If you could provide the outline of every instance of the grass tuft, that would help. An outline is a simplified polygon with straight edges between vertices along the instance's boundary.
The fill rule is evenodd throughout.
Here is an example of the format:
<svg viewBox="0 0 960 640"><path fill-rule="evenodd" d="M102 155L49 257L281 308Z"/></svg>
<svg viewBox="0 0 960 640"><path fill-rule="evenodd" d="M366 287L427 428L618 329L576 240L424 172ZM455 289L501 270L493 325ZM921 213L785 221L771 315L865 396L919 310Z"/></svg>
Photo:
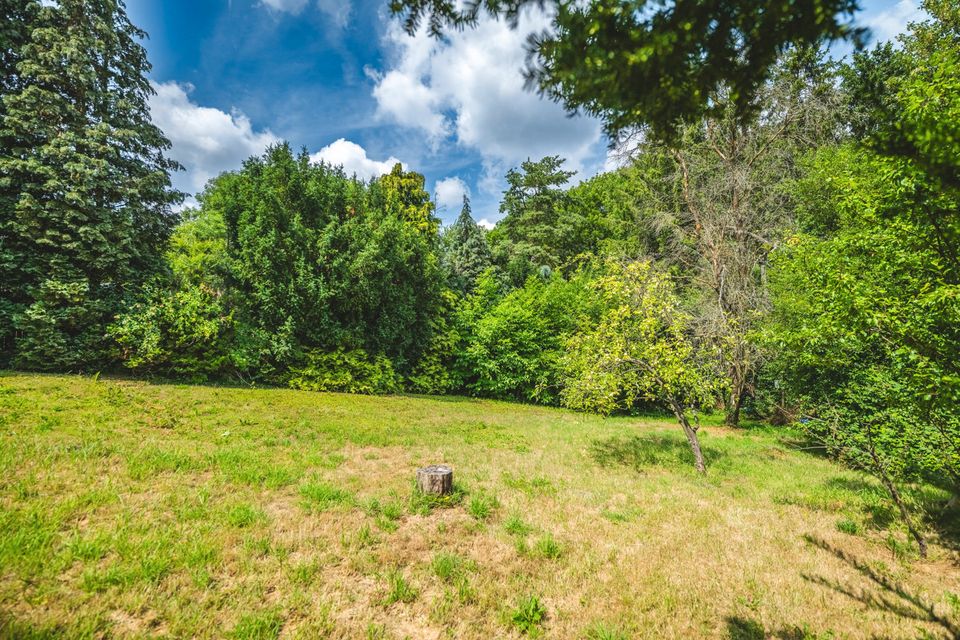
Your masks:
<svg viewBox="0 0 960 640"><path fill-rule="evenodd" d="M559 542L554 538L552 534L548 533L538 540L534 548L535 552L540 556L549 559L558 559L562 554L562 548Z"/></svg>
<svg viewBox="0 0 960 640"><path fill-rule="evenodd" d="M481 494L471 497L467 507L467 512L476 520L482 522L489 520L493 513L499 506L499 501L493 496Z"/></svg>
<svg viewBox="0 0 960 640"><path fill-rule="evenodd" d="M279 613L272 611L243 615L228 636L234 640L273 640L278 638L283 627L283 620Z"/></svg>
<svg viewBox="0 0 960 640"><path fill-rule="evenodd" d="M332 485L318 481L310 481L300 486L300 494L304 499L304 505L308 510L315 511L323 511L341 505L347 505L351 504L353 500L353 496L348 492Z"/></svg>
<svg viewBox="0 0 960 640"><path fill-rule="evenodd" d="M402 572L398 569L393 569L386 576L388 588L386 596L384 600L384 605L389 606L398 602L409 603L414 601L418 594L415 588L407 581Z"/></svg>

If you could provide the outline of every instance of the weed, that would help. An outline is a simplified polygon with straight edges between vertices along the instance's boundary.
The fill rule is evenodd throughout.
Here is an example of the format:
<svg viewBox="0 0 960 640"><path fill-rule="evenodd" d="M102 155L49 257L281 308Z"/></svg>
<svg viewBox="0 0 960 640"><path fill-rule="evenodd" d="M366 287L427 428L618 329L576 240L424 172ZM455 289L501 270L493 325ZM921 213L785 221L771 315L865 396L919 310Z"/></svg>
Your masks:
<svg viewBox="0 0 960 640"><path fill-rule="evenodd" d="M426 494L419 491L414 485L408 504L408 509L410 513L417 515L429 515L434 509L449 508L459 505L463 501L467 494L466 490L461 486L455 484L450 494L442 495Z"/></svg>
<svg viewBox="0 0 960 640"><path fill-rule="evenodd" d="M434 575L448 583L453 583L465 575L470 566L469 562L457 554L446 552L440 552L434 556L431 565Z"/></svg>
<svg viewBox="0 0 960 640"><path fill-rule="evenodd" d="M294 565L289 569L289 574L291 582L302 586L306 586L312 583L319 570L319 565L315 562L310 561L306 562L301 562Z"/></svg>
<svg viewBox="0 0 960 640"><path fill-rule="evenodd" d="M519 600L515 607L511 610L510 620L514 627L522 634L528 634L532 635L538 633L546 619L547 615L547 609L538 596L531 594Z"/></svg>
<svg viewBox="0 0 960 640"><path fill-rule="evenodd" d="M266 515L259 509L248 504L240 504L231 507L227 510L226 515L227 522L232 526L240 528L245 528L262 521L266 520Z"/></svg>

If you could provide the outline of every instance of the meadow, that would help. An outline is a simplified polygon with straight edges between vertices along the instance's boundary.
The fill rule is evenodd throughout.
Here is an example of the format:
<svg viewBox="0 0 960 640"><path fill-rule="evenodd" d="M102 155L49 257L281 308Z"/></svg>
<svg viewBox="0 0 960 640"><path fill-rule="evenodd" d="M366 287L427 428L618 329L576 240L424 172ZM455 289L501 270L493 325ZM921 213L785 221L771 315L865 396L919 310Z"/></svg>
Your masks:
<svg viewBox="0 0 960 640"><path fill-rule="evenodd" d="M677 425L664 417L599 417L541 407L455 397L361 396L260 388L172 385L93 377L0 373L0 636L7 638L175 637L230 638L626 638L947 638L960 636L960 587L955 537L933 535L930 559L920 561L876 480L833 463L791 429L752 424L735 430L707 423L701 432L709 473L697 476ZM445 499L427 499L413 491L416 468L441 461L455 467L455 493ZM928 486L913 486L910 500L936 502L947 497Z"/></svg>

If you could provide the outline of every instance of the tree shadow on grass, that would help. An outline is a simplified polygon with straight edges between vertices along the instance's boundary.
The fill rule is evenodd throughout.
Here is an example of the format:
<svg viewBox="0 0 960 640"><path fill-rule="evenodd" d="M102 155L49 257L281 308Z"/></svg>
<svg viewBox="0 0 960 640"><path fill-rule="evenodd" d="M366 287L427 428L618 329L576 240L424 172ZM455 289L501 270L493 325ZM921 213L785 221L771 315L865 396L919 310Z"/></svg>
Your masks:
<svg viewBox="0 0 960 640"><path fill-rule="evenodd" d="M662 435L645 435L626 438L618 436L591 442L590 454L594 461L603 466L619 465L641 471L649 467L686 468L693 469L693 456L688 443L679 438ZM721 460L726 455L717 449L702 447L707 468Z"/></svg>
<svg viewBox="0 0 960 640"><path fill-rule="evenodd" d="M812 545L836 557L858 572L873 584L873 588L859 588L820 576L803 574L804 579L837 592L872 608L880 610L908 620L931 624L939 628L943 633L942 637L960 640L960 621L953 615L939 612L935 604L927 601L921 596L908 590L906 586L883 574L859 559L819 538L807 535L803 538Z"/></svg>
<svg viewBox="0 0 960 640"><path fill-rule="evenodd" d="M727 639L732 640L766 640L771 637L780 640L805 640L814 637L809 630L799 627L785 628L778 630L768 631L758 621L739 616L731 616L726 618L727 628Z"/></svg>

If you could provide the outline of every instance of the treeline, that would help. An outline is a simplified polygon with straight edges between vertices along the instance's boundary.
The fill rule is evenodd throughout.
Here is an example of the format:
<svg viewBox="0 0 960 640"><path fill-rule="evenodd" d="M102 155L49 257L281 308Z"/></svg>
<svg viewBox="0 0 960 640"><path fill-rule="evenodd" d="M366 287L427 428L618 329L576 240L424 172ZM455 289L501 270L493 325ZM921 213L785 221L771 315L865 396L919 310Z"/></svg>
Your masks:
<svg viewBox="0 0 960 640"><path fill-rule="evenodd" d="M604 413L652 408L672 411L685 433L699 471L705 468L697 433L697 414L721 410L734 427L745 413L775 423L797 422L832 455L879 478L924 552L923 524L899 488L922 479L954 497L960 493L960 62L960 9L949 2L927 2L931 20L914 25L898 46L885 44L839 65L805 49L783 55L746 105L736 91L719 92L707 114L663 137L638 127L616 139L627 166L571 186L561 157L526 162L508 173L499 223L488 233L473 222L468 201L455 224L441 229L422 176L400 167L367 183L280 144L209 182L195 209L170 213L180 196L169 188L167 142L148 120L145 57L121 8L64 0L54 7L31 3L4 32L0 141L0 365L25 369L88 372L111 368L182 380L243 381L331 391L452 393L544 403ZM84 41L61 58L42 55L72 38Z"/></svg>

